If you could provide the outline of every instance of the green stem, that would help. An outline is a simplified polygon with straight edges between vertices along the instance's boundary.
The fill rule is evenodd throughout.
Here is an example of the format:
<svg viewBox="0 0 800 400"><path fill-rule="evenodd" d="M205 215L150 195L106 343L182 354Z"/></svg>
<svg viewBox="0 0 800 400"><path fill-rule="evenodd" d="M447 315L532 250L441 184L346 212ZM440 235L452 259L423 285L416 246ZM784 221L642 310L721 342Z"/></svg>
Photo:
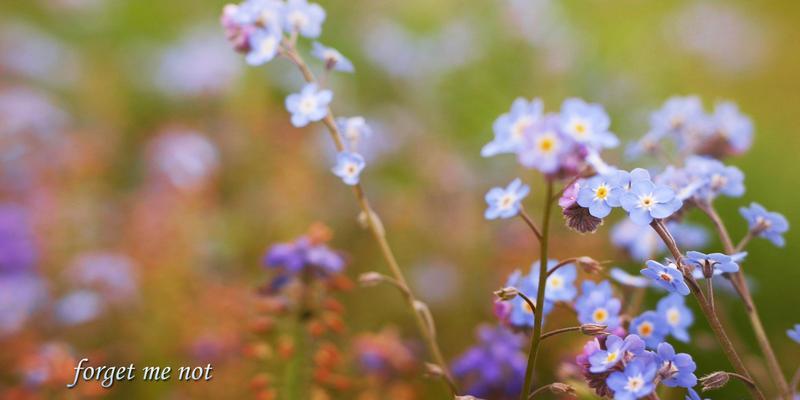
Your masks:
<svg viewBox="0 0 800 400"><path fill-rule="evenodd" d="M540 266L536 305L543 305L545 293L547 276L549 228L550 215L552 210L553 184L552 180L548 179L545 197L540 245ZM520 395L520 400L526 400L531 392L533 375L535 365L542 333L543 308L538 306L538 311L534 315L534 325L526 368L523 390Z"/></svg>

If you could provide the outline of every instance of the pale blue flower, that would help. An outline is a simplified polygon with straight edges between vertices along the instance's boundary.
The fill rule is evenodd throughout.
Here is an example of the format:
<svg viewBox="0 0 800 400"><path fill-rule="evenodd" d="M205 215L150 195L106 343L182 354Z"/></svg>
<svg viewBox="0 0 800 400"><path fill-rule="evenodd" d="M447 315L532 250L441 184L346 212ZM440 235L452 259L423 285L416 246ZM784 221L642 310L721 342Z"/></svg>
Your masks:
<svg viewBox="0 0 800 400"><path fill-rule="evenodd" d="M655 388L654 381L657 371L657 367L651 359L635 359L626 365L624 371L616 371L609 375L607 382L608 386L614 393L614 400L633 400L642 398L652 393Z"/></svg>
<svg viewBox="0 0 800 400"><path fill-rule="evenodd" d="M60 300L59 300L55 307L56 316L60 322L66 325L78 325L90 321L98 316L103 310L103 303L101 297L97 294L91 291L85 290L80 290L69 294Z"/></svg>
<svg viewBox="0 0 800 400"><path fill-rule="evenodd" d="M662 134L673 134L680 135L684 129L695 120L705 116L703 108L702 101L696 96L675 96L666 100L662 107L651 115L650 123L652 131Z"/></svg>
<svg viewBox="0 0 800 400"><path fill-rule="evenodd" d="M328 107L333 97L333 93L329 90L320 90L317 85L313 83L305 85L301 92L289 95L286 99L286 106L288 110L292 115L291 120L292 124L296 127L303 127L313 122L322 120L328 114Z"/></svg>
<svg viewBox="0 0 800 400"><path fill-rule="evenodd" d="M630 274L622 269L617 267L615 267L610 270L610 277L619 283L623 285L634 287L643 288L650 286L650 280L643 277Z"/></svg>
<svg viewBox="0 0 800 400"><path fill-rule="evenodd" d="M326 69L335 70L345 72L354 72L354 67L351 61L334 48L325 46L318 42L313 42L311 54L318 59L324 61Z"/></svg>
<svg viewBox="0 0 800 400"><path fill-rule="evenodd" d="M564 101L561 108L560 119L560 126L562 131L579 143L598 149L615 147L620 143L615 135L609 131L610 123L610 119L601 105L587 103L580 99L572 98Z"/></svg>
<svg viewBox="0 0 800 400"><path fill-rule="evenodd" d="M606 337L605 346L605 350L599 349L589 356L590 370L593 373L601 373L607 371L625 359L627 353L638 354L644 352L645 344L643 340L639 336L635 335L629 335L623 339L615 335L610 335Z"/></svg>
<svg viewBox="0 0 800 400"><path fill-rule="evenodd" d="M546 281L545 300L552 302L568 302L574 299L577 294L577 290L574 284L577 274L576 268L574 264L567 264L552 272ZM538 282L541 263L538 261L531 266L531 277ZM548 259L547 270L550 271L558 264L558 260Z"/></svg>
<svg viewBox="0 0 800 400"><path fill-rule="evenodd" d="M794 325L793 329L787 330L787 334L791 339L799 344L800 344L800 324L795 324L797 325Z"/></svg>
<svg viewBox="0 0 800 400"><path fill-rule="evenodd" d="M754 233L756 236L765 238L771 241L775 246L782 247L785 245L785 240L782 235L788 230L789 226L788 222L784 216L778 213L767 211L764 207L757 203L753 202L749 207L740 208L740 213L748 222L750 231Z"/></svg>
<svg viewBox="0 0 800 400"><path fill-rule="evenodd" d="M494 139L482 148L481 153L483 157L490 157L498 154L511 153L516 153L522 144L527 130L537 121L542 117L543 105L541 99L535 99L528 101L523 98L517 98L512 104L510 112L502 115L496 119L493 125Z"/></svg>
<svg viewBox="0 0 800 400"><path fill-rule="evenodd" d="M652 311L646 311L631 321L629 329L630 333L637 335L643 340L648 348L655 349L665 338L669 332L669 327L663 316L656 312Z"/></svg>
<svg viewBox="0 0 800 400"><path fill-rule="evenodd" d="M752 144L753 124L749 117L741 114L736 104L729 102L723 102L716 104L712 119L714 126L714 134L719 137L725 140L730 149L733 154L740 154L748 150Z"/></svg>
<svg viewBox="0 0 800 400"><path fill-rule="evenodd" d="M686 306L684 297L678 294L673 293L662 299L658 302L656 312L662 316L668 327L671 335L680 341L684 342L688 342L690 338L689 336L688 329L694 322L694 316L691 310Z"/></svg>
<svg viewBox="0 0 800 400"><path fill-rule="evenodd" d="M724 273L733 273L739 271L739 265L734 261L732 257L721 253L716 253L706 254L695 251L688 251L686 254L686 261L699 267L701 271L709 270L712 275Z"/></svg>
<svg viewBox="0 0 800 400"><path fill-rule="evenodd" d="M627 251L634 260L643 261L654 258L658 254L664 253L667 249L654 230L646 225L639 225L628 219L624 219L611 229L611 240L614 245ZM697 248L704 247L708 242L709 237L708 233L703 227L687 224L678 223L674 221L667 221L667 227L674 237L679 246L689 248Z"/></svg>
<svg viewBox="0 0 800 400"><path fill-rule="evenodd" d="M697 383L697 378L694 373L697 367L696 364L690 355L686 353L676 353L672 345L665 342L659 344L657 348L657 359L660 366L660 372L663 376L662 383L668 387L680 387L689 388L694 387Z"/></svg>
<svg viewBox="0 0 800 400"><path fill-rule="evenodd" d="M517 148L518 160L524 167L537 169L544 174L554 174L567 165L576 163L573 159L577 155L573 153L574 144L573 140L563 135L558 126L558 117L552 114L548 114L534 122L527 130L523 138L522 144Z"/></svg>
<svg viewBox="0 0 800 400"><path fill-rule="evenodd" d="M689 388L687 391L687 396L686 394L685 400L711 400L709 399L704 399L693 389Z"/></svg>
<svg viewBox="0 0 800 400"><path fill-rule="evenodd" d="M720 194L732 197L740 197L745 193L745 188L743 183L744 175L741 170L733 166L726 166L721 162L715 159L706 157L693 156L687 159L685 169L689 174L693 182L702 182L694 196L706 199L713 199L716 195Z"/></svg>
<svg viewBox="0 0 800 400"><path fill-rule="evenodd" d="M631 172L631 187L630 191L623 193L620 199L621 206L629 213L631 219L638 224L642 225L649 224L654 219L660 219L667 218L682 207L682 201L676 197L675 192L667 186L654 184L649 178L649 174L645 171L641 169L637 169Z"/></svg>
<svg viewBox="0 0 800 400"><path fill-rule="evenodd" d="M282 20L285 9L285 2L277 0L246 0L233 9L232 17L235 22L241 25L249 25L266 33L272 34L280 38L282 34Z"/></svg>
<svg viewBox="0 0 800 400"><path fill-rule="evenodd" d="M577 198L577 202L581 207L588 208L590 214L598 218L604 218L610 213L613 207L619 207L622 194L626 192L626 189L630 181L630 175L627 171L618 170L607 175L599 175L589 179L581 185Z"/></svg>
<svg viewBox="0 0 800 400"><path fill-rule="evenodd" d="M620 326L619 315L621 308L621 302L612 296L611 287L609 281L603 281L598 284L588 280L583 282L581 296L576 299L575 306L578 315L578 319L581 324L586 324L590 323L606 325L610 331Z"/></svg>
<svg viewBox="0 0 800 400"><path fill-rule="evenodd" d="M264 30L258 30L249 35L249 46L250 48L245 58L247 63L254 66L262 65L272 60L277 54L280 47L281 36L275 34Z"/></svg>
<svg viewBox="0 0 800 400"><path fill-rule="evenodd" d="M489 220L499 218L510 218L515 216L519 213L521 206L521 200L527 196L530 191L529 187L523 184L521 180L517 178L508 185L505 189L498 187L493 188L487 192L485 199L488 206L485 212L485 218Z"/></svg>
<svg viewBox="0 0 800 400"><path fill-rule="evenodd" d="M678 293L685 296L690 293L689 287L685 282L682 274L674 263L670 263L666 266L663 265L653 260L648 260L646 264L647 268L641 270L641 273L668 291L674 293Z"/></svg>
<svg viewBox="0 0 800 400"><path fill-rule="evenodd" d="M344 183L351 186L358 184L361 171L365 168L365 162L363 158L360 154L351 152L344 151L337 154L337 158L335 166L332 168L332 172L341 178Z"/></svg>
<svg viewBox="0 0 800 400"><path fill-rule="evenodd" d="M308 3L307 0L288 0L283 14L284 20L284 29L288 32L297 32L304 37L315 38L321 34L322 25L326 17L326 13L322 7L314 3Z"/></svg>
<svg viewBox="0 0 800 400"><path fill-rule="evenodd" d="M528 303L520 295L510 301L511 309L507 317L508 321L512 326L519 327L534 327L534 312ZM506 283L506 287L513 287L526 296L535 304L538 290L538 274L534 275L533 273L524 276L519 270L515 270L509 277ZM542 310L544 316L548 314L552 309L553 303L545 299L544 306L537 305L537 308Z"/></svg>
<svg viewBox="0 0 800 400"><path fill-rule="evenodd" d="M336 119L336 124L343 138L347 143L351 151L357 151L360 143L365 139L371 136L373 132L371 128L363 117L358 116L356 117L340 117Z"/></svg>

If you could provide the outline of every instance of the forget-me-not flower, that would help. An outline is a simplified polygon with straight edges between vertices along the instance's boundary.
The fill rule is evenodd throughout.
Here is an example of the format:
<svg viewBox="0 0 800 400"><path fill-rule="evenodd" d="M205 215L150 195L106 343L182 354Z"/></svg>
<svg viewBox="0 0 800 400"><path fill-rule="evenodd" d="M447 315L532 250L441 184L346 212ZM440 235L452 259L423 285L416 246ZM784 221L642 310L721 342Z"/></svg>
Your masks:
<svg viewBox="0 0 800 400"><path fill-rule="evenodd" d="M710 400L708 399L703 399L694 389L690 388L687 391L687 396L686 394L685 400Z"/></svg>
<svg viewBox="0 0 800 400"><path fill-rule="evenodd" d="M577 291L574 285L577 274L576 268L574 264L567 264L552 272L546 281L545 299L550 302L569 301L575 298ZM531 268L531 273L532 279L538 282L540 267L540 261L536 261ZM548 272L557 265L558 261L554 259L549 259L547 266Z"/></svg>
<svg viewBox="0 0 800 400"><path fill-rule="evenodd" d="M333 97L333 93L329 90L324 89L320 90L317 85L313 83L309 83L303 87L300 93L290 94L286 99L286 106L288 110L292 115L291 120L292 124L296 127L303 127L313 122L322 120L328 112L328 107Z"/></svg>
<svg viewBox="0 0 800 400"><path fill-rule="evenodd" d="M657 359L659 363L659 372L663 378L662 382L665 386L672 387L680 387L689 388L694 387L697 383L697 378L694 373L697 367L691 356L686 353L676 353L672 345L665 342L659 344L657 348Z"/></svg>
<svg viewBox="0 0 800 400"><path fill-rule="evenodd" d="M351 61L334 48L325 46L318 42L313 42L311 54L318 59L324 61L326 69L335 70L345 72L354 72L354 67Z"/></svg>
<svg viewBox="0 0 800 400"><path fill-rule="evenodd" d="M590 214L598 218L604 218L611 212L612 208L620 206L620 198L625 191L630 180L630 174L626 171L618 170L607 175L599 175L588 179L585 183L581 184L577 199L577 203L582 207L589 209Z"/></svg>
<svg viewBox="0 0 800 400"><path fill-rule="evenodd" d="M343 151L337 154L337 158L335 166L332 168L332 172L341 178L344 183L351 186L358 184L360 175L365 166L365 160L360 154L352 152Z"/></svg>
<svg viewBox="0 0 800 400"><path fill-rule="evenodd" d="M631 172L631 186L630 190L622 194L620 200L621 205L629 214L632 220L638 224L643 225L648 224L655 219L660 219L667 218L682 207L682 201L678 198L673 190L667 186L654 184L649 178L649 173L642 169L636 169Z"/></svg>
<svg viewBox="0 0 800 400"><path fill-rule="evenodd" d="M507 315L508 323L516 327L533 327L534 323L534 312L529 303L520 296L518 296L509 301L511 308L509 314ZM523 275L519 270L515 270L509 277L506 283L506 287L513 287L526 296L535 304L538 290L538 275L534 276L533 274ZM553 306L551 302L546 299L543 306L535 305L543 312L543 316L549 313Z"/></svg>
<svg viewBox="0 0 800 400"><path fill-rule="evenodd" d="M685 169L693 182L703 182L698 186L694 195L701 198L710 200L720 194L732 197L739 197L744 194L745 188L743 183L744 175L741 170L733 166L727 166L715 159L706 157L692 156L687 159Z"/></svg>
<svg viewBox="0 0 800 400"><path fill-rule="evenodd" d="M615 267L611 269L609 274L612 279L623 285L634 287L643 288L650 286L650 280L641 276L633 275L618 267Z"/></svg>
<svg viewBox="0 0 800 400"><path fill-rule="evenodd" d="M702 101L696 96L675 96L666 100L661 109L658 110L651 114L650 122L652 131L662 135L670 133L679 134L694 120L705 116L703 108Z"/></svg>
<svg viewBox="0 0 800 400"><path fill-rule="evenodd" d="M515 333L502 326L493 326L483 325L478 330L478 343L470 348L452 363L452 372L464 385L465 394L486 398L492 395L499 395L505 397L516 396L522 389L526 364L526 358L522 350L525 340L523 336Z"/></svg>
<svg viewBox="0 0 800 400"><path fill-rule="evenodd" d="M519 213L521 206L521 200L528 195L531 189L518 178L514 180L505 188L496 187L491 189L486 193L485 197L488 207L485 213L485 218L489 220L499 218L510 218L515 216Z"/></svg>
<svg viewBox="0 0 800 400"><path fill-rule="evenodd" d="M653 311L647 311L632 320L629 329L630 332L639 336L644 341L648 348L655 348L659 343L663 341L666 336L669 332L669 328L662 315Z"/></svg>
<svg viewBox="0 0 800 400"><path fill-rule="evenodd" d="M587 103L580 99L572 98L564 101L561 108L560 117L560 126L562 131L579 143L598 149L615 147L620 143L615 135L609 131L610 123L610 119L601 105Z"/></svg>
<svg viewBox="0 0 800 400"><path fill-rule="evenodd" d="M355 117L340 117L336 119L336 124L341 134L346 141L351 151L357 151L362 140L371 136L372 134L372 130L363 117L357 116Z"/></svg>
<svg viewBox="0 0 800 400"><path fill-rule="evenodd" d="M517 152L519 163L528 168L534 168L545 174L553 174L558 172L563 166L572 160L568 156L572 149L574 142L563 135L559 129L557 116L549 114L534 122L528 129Z"/></svg>
<svg viewBox="0 0 800 400"><path fill-rule="evenodd" d="M281 36L275 34L265 30L258 30L249 35L249 46L250 48L245 58L247 63L254 66L262 65L272 60L277 55L280 45Z"/></svg>
<svg viewBox="0 0 800 400"><path fill-rule="evenodd" d="M583 324L591 323L605 325L612 330L620 326L619 315L621 308L621 302L612 296L611 287L609 281L603 281L597 284L587 280L583 282L581 296L577 298L575 307L578 314L578 320Z"/></svg>
<svg viewBox="0 0 800 400"><path fill-rule="evenodd" d="M326 16L324 9L316 3L308 3L307 0L288 0L283 14L284 20L284 29L288 32L297 32L304 37L315 38L321 34L321 28Z"/></svg>
<svg viewBox="0 0 800 400"><path fill-rule="evenodd" d="M522 144L526 131L537 121L542 117L543 105L541 99L534 99L530 101L523 98L517 98L512 104L510 112L502 115L496 119L493 125L494 139L482 148L481 152L482 156L487 157L505 153L515 153Z"/></svg>
<svg viewBox="0 0 800 400"><path fill-rule="evenodd" d="M607 382L608 385L614 393L614 400L633 400L642 398L652 393L655 388L654 381L657 371L657 367L652 360L642 359L635 359L626 365L624 371L616 371L609 375Z"/></svg>
<svg viewBox="0 0 800 400"><path fill-rule="evenodd" d="M649 278L668 291L673 293L677 293L685 296L689 294L690 290L687 284L685 283L683 275L674 263L670 263L666 266L659 263L653 260L649 260L646 262L647 268L641 270L640 272L645 276Z"/></svg>
<svg viewBox="0 0 800 400"><path fill-rule="evenodd" d="M753 202L749 207L740 208L740 213L748 222L750 231L757 236L765 238L771 241L775 246L782 247L785 245L785 240L782 235L788 230L789 226L788 222L784 216L778 213L767 211L764 207L757 203Z"/></svg>
<svg viewBox="0 0 800 400"><path fill-rule="evenodd" d="M643 352L645 348L645 344L643 340L636 335L629 335L624 338L614 335L610 335L606 338L605 345L605 350L599 349L589 356L590 371L594 373L600 373L608 370L616 365L626 357L627 352L638 354Z"/></svg>
<svg viewBox="0 0 800 400"><path fill-rule="evenodd" d="M739 271L739 266L734 260L732 256L720 253L705 254L697 251L688 251L686 254L686 261L699 267L704 276L711 276L722 273L733 273Z"/></svg>
<svg viewBox="0 0 800 400"><path fill-rule="evenodd" d="M791 339L800 344L800 324L796 324L793 329L787 330L787 334Z"/></svg>
<svg viewBox="0 0 800 400"><path fill-rule="evenodd" d="M736 104L729 102L723 102L716 104L712 118L714 129L714 135L724 140L729 147L729 151L734 154L740 154L748 150L752 142L753 126L751 119L740 112Z"/></svg>
<svg viewBox="0 0 800 400"><path fill-rule="evenodd" d="M684 297L678 294L673 293L662 299L658 302L656 312L662 317L669 329L669 333L678 340L684 342L689 342L689 338L688 328L694 323L694 316L691 310L686 306Z"/></svg>

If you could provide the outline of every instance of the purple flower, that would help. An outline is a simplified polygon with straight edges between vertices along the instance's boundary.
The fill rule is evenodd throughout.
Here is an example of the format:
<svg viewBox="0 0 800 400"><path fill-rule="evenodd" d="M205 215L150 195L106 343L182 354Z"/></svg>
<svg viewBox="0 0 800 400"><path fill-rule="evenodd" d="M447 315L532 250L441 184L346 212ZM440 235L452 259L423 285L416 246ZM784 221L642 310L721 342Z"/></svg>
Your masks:
<svg viewBox="0 0 800 400"><path fill-rule="evenodd" d="M489 220L500 218L510 218L516 216L519 212L521 208L521 200L527 196L530 191L529 187L523 184L521 180L517 178L510 183L505 189L497 187L491 189L485 194L485 199L488 206L485 212L485 218Z"/></svg>
<svg viewBox="0 0 800 400"><path fill-rule="evenodd" d="M653 311L647 311L632 320L629 329L630 332L637 335L643 340L644 340L648 348L656 348L659 343L663 341L666 336L669 332L669 328L662 315Z"/></svg>
<svg viewBox="0 0 800 400"><path fill-rule="evenodd" d="M753 202L749 207L740 208L740 213L748 222L750 231L757 236L765 238L771 241L775 246L782 247L786 244L782 235L788 230L789 226L788 222L784 216L778 213L767 211L764 207L757 203Z"/></svg>
<svg viewBox="0 0 800 400"><path fill-rule="evenodd" d="M39 279L28 274L7 276L0 277L0 337L13 333L21 329L42 302L46 296L46 289L44 283Z"/></svg>
<svg viewBox="0 0 800 400"><path fill-rule="evenodd" d="M607 381L608 385L614 393L614 400L632 400L641 398L650 394L655 388L654 381L657 371L657 367L654 362L643 359L638 359L632 361L626 365L624 371L618 371L613 373L609 376Z"/></svg>
<svg viewBox="0 0 800 400"><path fill-rule="evenodd" d="M332 169L333 173L341 178L344 183L351 186L358 184L360 175L365 166L365 162L361 154L345 151L338 153L336 164Z"/></svg>
<svg viewBox="0 0 800 400"><path fill-rule="evenodd" d="M565 136L561 132L558 125L558 116L549 114L537 120L527 129L517 153L519 163L528 168L534 168L545 174L554 174L565 168L569 169L569 163L576 163L570 156L573 152L573 141Z"/></svg>
<svg viewBox="0 0 800 400"><path fill-rule="evenodd" d="M796 324L792 329L787 330L787 334L791 339L800 344L800 324Z"/></svg>
<svg viewBox="0 0 800 400"><path fill-rule="evenodd" d="M663 265L653 260L649 260L646 262L647 268L641 270L640 272L645 276L649 278L668 291L674 293L678 293L685 296L690 293L689 287L685 282L682 274L674 263L670 263L666 266Z"/></svg>
<svg viewBox="0 0 800 400"><path fill-rule="evenodd" d="M322 120L328 114L328 106L332 100L334 94L329 90L320 90L317 85L313 83L309 83L298 93L292 94L287 97L285 102L287 110L292 114L291 121L295 127L303 127L313 122Z"/></svg>
<svg viewBox="0 0 800 400"><path fill-rule="evenodd" d="M57 319L64 325L79 325L90 321L98 317L104 308L101 296L94 292L86 290L78 290L67 295L58 301L55 306L55 311Z"/></svg>
<svg viewBox="0 0 800 400"><path fill-rule="evenodd" d="M616 365L625 359L628 352L635 355L644 351L645 343L636 335L629 335L624 339L615 335L609 335L605 341L605 349L599 349L590 356L588 360L591 365L590 370L593 373L600 373L608 370Z"/></svg>
<svg viewBox="0 0 800 400"><path fill-rule="evenodd" d="M680 387L689 388L694 387L697 383L697 378L694 372L696 369L696 364L690 355L685 353L680 353L676 354L673 346L665 342L659 344L657 348L657 359L660 366L659 373L662 377L662 381L665 386L672 387Z"/></svg>
<svg viewBox="0 0 800 400"><path fill-rule="evenodd" d="M314 242L306 236L301 236L293 242L274 244L268 251L264 258L263 263L266 267L278 270L280 275L290 277L300 274L304 269L310 269L319 275L324 277L341 272L345 264L345 260L341 255L324 244Z"/></svg>
<svg viewBox="0 0 800 400"><path fill-rule="evenodd" d="M314 42L313 45L311 54L318 59L324 61L326 69L352 73L355 69L351 61L344 56L337 50L331 47L325 46L318 42Z"/></svg>
<svg viewBox="0 0 800 400"><path fill-rule="evenodd" d="M561 108L560 119L560 127L563 132L577 142L596 149L616 147L620 142L615 135L609 131L610 123L610 119L601 105L597 104L590 104L580 99L572 98L564 101Z"/></svg>
<svg viewBox="0 0 800 400"><path fill-rule="evenodd" d="M685 400L703 400L699 394L693 389L689 388L687 391L687 396L686 394ZM706 399L704 400L708 400L710 399Z"/></svg>
<svg viewBox="0 0 800 400"><path fill-rule="evenodd" d="M0 275L8 274L27 273L34 271L38 256L31 225L26 211L21 207L3 203L0 207Z"/></svg>
<svg viewBox="0 0 800 400"><path fill-rule="evenodd" d="M121 301L128 300L136 295L137 287L135 266L132 260L124 255L111 252L94 252L81 254L68 270L68 278L81 287L90 288L102 294L108 300Z"/></svg>
<svg viewBox="0 0 800 400"><path fill-rule="evenodd" d="M684 297L678 294L673 293L658 302L656 311L662 318L665 321L671 335L682 342L689 342L689 337L688 328L694 323L694 317L692 311L686 306Z"/></svg>
<svg viewBox="0 0 800 400"><path fill-rule="evenodd" d="M638 224L643 225L648 224L654 219L660 219L667 218L682 207L682 201L676 197L675 192L667 186L654 184L649 178L649 174L645 170L639 169L631 171L631 187L630 191L623 193L620 199L621 206L629 213L632 220Z"/></svg>
<svg viewBox="0 0 800 400"><path fill-rule="evenodd" d="M541 117L543 108L542 100L536 99L529 101L523 98L517 98L512 104L510 112L499 116L493 125L494 138L491 142L484 146L481 152L483 158L505 153L516 153L522 144L526 131L532 127Z"/></svg>
<svg viewBox="0 0 800 400"><path fill-rule="evenodd" d="M322 7L314 3L308 3L307 0L288 0L285 7L283 15L284 21L284 29L288 32L297 32L302 36L310 38L317 38L321 33L322 25L326 17L326 13Z"/></svg>
<svg viewBox="0 0 800 400"><path fill-rule="evenodd" d="M524 338L501 326L493 327L485 325L479 328L478 335L479 343L469 349L453 362L452 369L454 376L464 383L466 394L483 398L501 398L515 396L522 390L526 360L525 356L522 352Z"/></svg>
<svg viewBox="0 0 800 400"><path fill-rule="evenodd" d="M577 198L577 203L581 206L589 209L590 214L598 218L604 218L610 213L612 208L620 206L620 199L623 193L625 193L630 180L630 175L627 171L618 170L607 175L599 175L591 178L581 185Z"/></svg>

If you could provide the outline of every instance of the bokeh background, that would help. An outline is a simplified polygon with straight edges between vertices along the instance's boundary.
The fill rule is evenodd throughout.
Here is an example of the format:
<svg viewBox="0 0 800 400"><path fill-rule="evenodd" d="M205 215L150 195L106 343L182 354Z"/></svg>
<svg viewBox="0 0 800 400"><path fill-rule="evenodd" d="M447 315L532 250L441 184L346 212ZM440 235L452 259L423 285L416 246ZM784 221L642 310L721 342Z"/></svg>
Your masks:
<svg viewBox="0 0 800 400"><path fill-rule="evenodd" d="M4 0L0 8L0 398L61 398L76 356L107 364L215 365L213 382L121 382L109 391L88 387L71 395L116 398L252 398L251 380L265 364L281 365L278 355L252 349L253 294L268 278L260 259L269 245L302 235L315 220L325 223L335 232L331 246L348 253L347 277L386 268L372 240L356 223L357 209L350 193L329 171L333 149L320 127L292 128L282 100L302 82L285 60L250 69L226 44L218 19L223 1L83 0ZM537 257L535 244L521 223L483 221L484 191L519 175L534 188L528 206L537 210L542 180L510 159L481 159L479 148L491 138L491 123L518 96L543 98L549 110L557 110L563 98L576 96L604 104L612 117L612 129L626 142L645 134L649 114L671 95L699 94L709 109L715 100L731 99L755 121L755 143L750 153L730 161L746 172L746 196L719 201L720 210L736 239L746 232L737 207L754 200L786 215L792 226L800 226L797 156L800 149L800 3L794 1L486 0L319 0L328 13L321 42L336 47L356 63L357 74L333 76L334 110L341 115L364 115L374 126L363 180L415 291L432 307L445 356L451 360L473 343L476 326L492 321L492 295L513 268L528 267ZM784 334L800 317L797 231L789 230L786 249L776 249L764 240L753 243L746 266L766 328L788 374L796 369L800 351ZM381 287L352 289L337 295L344 309L342 341L369 334L395 335L413 354L422 354L412 319L396 291ZM598 234L579 237L557 224L553 255L559 258L588 254L635 272L638 264L610 245L608 221ZM434 398L443 394L439 384L411 373L368 398ZM701 320L693 327L691 351L703 373L728 367ZM727 300L728 321L757 376L766 374L744 314L733 300ZM553 340L540 358L540 366L554 366L574 356L584 338ZM619 149L608 157L619 166L632 167ZM548 381L556 369L542 367L539 378ZM346 363L343 374L358 375L358 366ZM569 324L567 316L548 320L553 326ZM735 387L714 398L738 398ZM698 214L689 219L705 225Z"/></svg>

